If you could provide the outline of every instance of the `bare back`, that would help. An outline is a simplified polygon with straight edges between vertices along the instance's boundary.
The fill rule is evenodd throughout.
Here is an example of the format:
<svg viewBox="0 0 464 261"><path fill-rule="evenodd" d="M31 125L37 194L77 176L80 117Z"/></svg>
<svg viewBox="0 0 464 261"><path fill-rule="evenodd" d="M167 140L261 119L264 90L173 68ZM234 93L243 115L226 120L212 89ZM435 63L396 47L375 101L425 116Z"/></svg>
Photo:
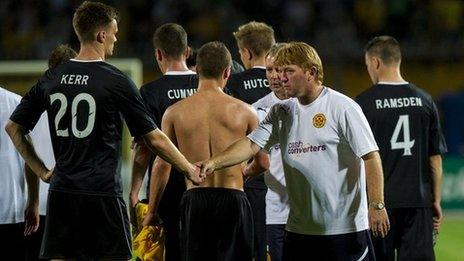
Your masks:
<svg viewBox="0 0 464 261"><path fill-rule="evenodd" d="M243 102L228 95L216 88L200 90L195 94L177 103L171 107L165 116L171 125L175 140L179 149L186 157L191 162L197 162L211 157L223 151L236 140L242 138L257 126L258 122L257 116L252 107ZM243 178L240 164L222 170L216 171L215 175L211 175L199 186L203 187L216 187L229 188L243 190ZM189 180L186 185L189 188L195 187Z"/></svg>

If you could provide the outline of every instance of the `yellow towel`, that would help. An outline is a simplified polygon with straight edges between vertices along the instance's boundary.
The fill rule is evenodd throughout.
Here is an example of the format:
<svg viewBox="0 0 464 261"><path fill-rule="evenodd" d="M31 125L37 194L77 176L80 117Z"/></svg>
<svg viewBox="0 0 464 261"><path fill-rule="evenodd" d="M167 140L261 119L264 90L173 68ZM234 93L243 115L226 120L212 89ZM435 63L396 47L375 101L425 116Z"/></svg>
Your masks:
<svg viewBox="0 0 464 261"><path fill-rule="evenodd" d="M138 203L135 207L136 216L137 222L137 228L134 230L138 233L134 233L135 237L133 241L133 252L140 260L145 261L162 261L164 257L165 239L165 233L163 227L161 226L161 222L157 222L158 225L154 226L150 226L142 227L142 223L145 216L148 211L148 205L143 203Z"/></svg>

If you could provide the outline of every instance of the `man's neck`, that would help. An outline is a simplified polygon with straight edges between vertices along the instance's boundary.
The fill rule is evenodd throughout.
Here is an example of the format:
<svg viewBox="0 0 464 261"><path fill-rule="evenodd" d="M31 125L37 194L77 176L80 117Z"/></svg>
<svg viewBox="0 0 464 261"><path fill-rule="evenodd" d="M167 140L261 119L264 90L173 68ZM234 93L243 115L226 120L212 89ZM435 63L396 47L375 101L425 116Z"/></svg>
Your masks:
<svg viewBox="0 0 464 261"><path fill-rule="evenodd" d="M221 80L217 79L210 79L200 78L198 86L198 92L212 91L223 92L224 84L225 83Z"/></svg>
<svg viewBox="0 0 464 261"><path fill-rule="evenodd" d="M252 69L253 67L257 67L257 66L261 67L265 67L265 56L261 57L259 57L255 59L252 59L250 62L250 68L247 69Z"/></svg>
<svg viewBox="0 0 464 261"><path fill-rule="evenodd" d="M75 59L80 60L105 60L105 52L98 46L91 44L81 44L80 50L78 55L77 55Z"/></svg>
<svg viewBox="0 0 464 261"><path fill-rule="evenodd" d="M401 82L405 82L404 78L402 77L400 72L398 68L386 68L386 69L382 71L379 75L378 80L378 82L390 82L394 83Z"/></svg>
<svg viewBox="0 0 464 261"><path fill-rule="evenodd" d="M317 99L321 93L324 88L321 83L318 83L312 86L308 86L307 89L306 94L297 98L301 105L307 105L311 103Z"/></svg>
<svg viewBox="0 0 464 261"><path fill-rule="evenodd" d="M170 71L188 71L189 69L186 64L186 62L181 60L182 61L165 61L165 62L162 67L163 69L162 73L165 74Z"/></svg>

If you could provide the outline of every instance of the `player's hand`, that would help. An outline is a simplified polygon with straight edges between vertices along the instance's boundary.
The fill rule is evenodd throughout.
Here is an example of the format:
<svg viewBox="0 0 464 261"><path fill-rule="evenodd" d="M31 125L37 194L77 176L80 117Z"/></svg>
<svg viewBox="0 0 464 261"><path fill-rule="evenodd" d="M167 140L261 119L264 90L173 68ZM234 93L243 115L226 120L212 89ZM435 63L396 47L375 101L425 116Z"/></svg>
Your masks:
<svg viewBox="0 0 464 261"><path fill-rule="evenodd" d="M148 212L145 217L142 223L142 227L149 226L151 225L154 226L162 224L162 220L160 218L156 213L152 213Z"/></svg>
<svg viewBox="0 0 464 261"><path fill-rule="evenodd" d="M433 216L433 228L438 231L440 227L443 216L442 210L441 206L439 202L434 202L432 206Z"/></svg>
<svg viewBox="0 0 464 261"><path fill-rule="evenodd" d="M369 219L369 225L371 230L374 237L378 237L379 236L383 238L385 237L390 229L390 225L387 213L385 208L380 210L369 207L368 213Z"/></svg>
<svg viewBox="0 0 464 261"><path fill-rule="evenodd" d="M201 168L196 164L191 164L189 172L187 174L187 178L192 181L193 184L197 186L204 182L204 181L206 177L207 176L201 173Z"/></svg>
<svg viewBox="0 0 464 261"><path fill-rule="evenodd" d="M37 232L40 223L39 222L40 220L38 206L37 204L32 204L31 206L29 203L27 207L26 207L24 215L25 219L25 223L24 236L28 236L36 232Z"/></svg>
<svg viewBox="0 0 464 261"><path fill-rule="evenodd" d="M49 183L54 173L54 168L52 169L42 173L41 174L39 177L40 177L40 179L46 183Z"/></svg>
<svg viewBox="0 0 464 261"><path fill-rule="evenodd" d="M204 160L206 161L201 161L194 164L201 168L201 174L205 176L208 176L214 173L215 169L214 163L210 160Z"/></svg>

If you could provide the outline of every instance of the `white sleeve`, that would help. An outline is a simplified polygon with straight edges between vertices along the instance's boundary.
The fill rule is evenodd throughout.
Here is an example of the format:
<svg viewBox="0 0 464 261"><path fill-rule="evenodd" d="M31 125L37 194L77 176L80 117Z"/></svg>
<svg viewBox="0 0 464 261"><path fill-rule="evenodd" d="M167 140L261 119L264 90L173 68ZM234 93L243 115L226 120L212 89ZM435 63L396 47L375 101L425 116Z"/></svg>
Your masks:
<svg viewBox="0 0 464 261"><path fill-rule="evenodd" d="M276 112L278 111L275 106L271 108L269 113L264 117L266 111L259 111L258 109L258 114L260 122L258 128L251 132L247 137L261 148L269 151L270 148L278 142L277 138L278 134L274 127L274 122L276 122L275 118L277 117Z"/></svg>
<svg viewBox="0 0 464 261"><path fill-rule="evenodd" d="M369 124L359 105L355 104L346 110L345 111L340 120L340 122L343 134L350 145L351 148L355 154L359 157L363 156L370 152L379 150L371 129Z"/></svg>

